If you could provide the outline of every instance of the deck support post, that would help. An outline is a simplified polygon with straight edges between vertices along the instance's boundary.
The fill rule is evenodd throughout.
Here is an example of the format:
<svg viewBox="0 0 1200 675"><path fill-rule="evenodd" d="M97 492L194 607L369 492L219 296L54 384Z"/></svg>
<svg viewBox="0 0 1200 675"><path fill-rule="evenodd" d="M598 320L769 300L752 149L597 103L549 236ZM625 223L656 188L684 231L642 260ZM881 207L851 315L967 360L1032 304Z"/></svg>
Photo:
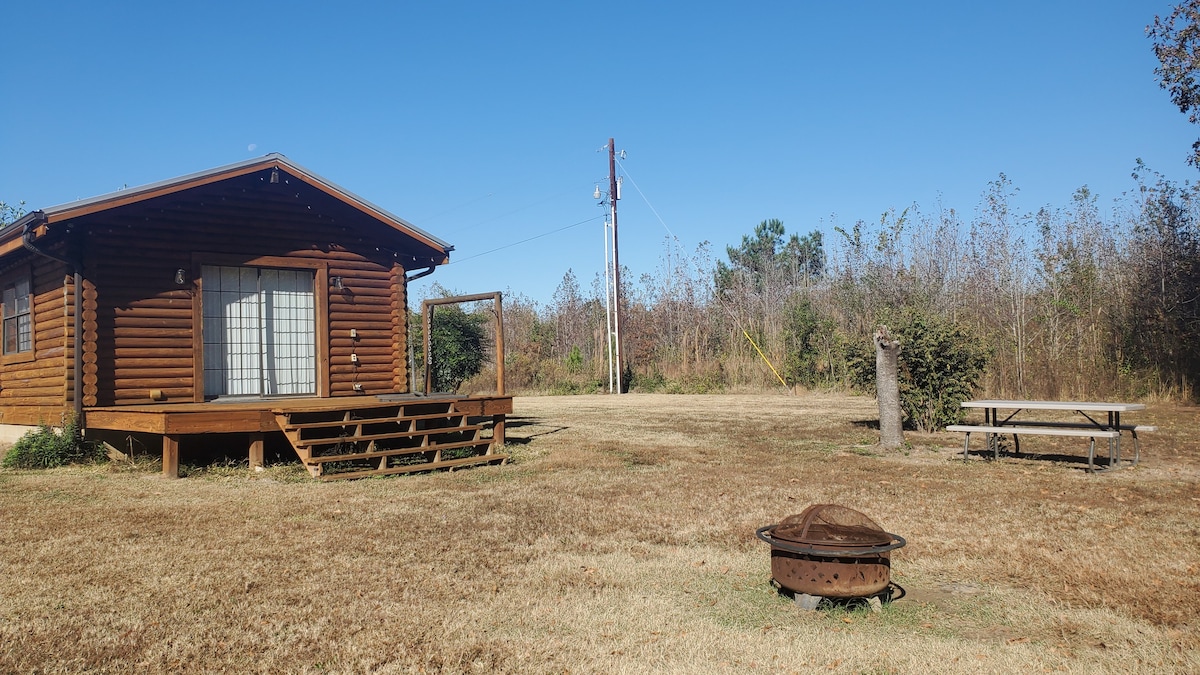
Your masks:
<svg viewBox="0 0 1200 675"><path fill-rule="evenodd" d="M164 477L174 479L179 477L178 469L179 463L179 444L180 436L171 434L163 434L163 473Z"/></svg>
<svg viewBox="0 0 1200 675"><path fill-rule="evenodd" d="M492 416L493 428L493 441L488 451L489 455L493 451L498 449L505 444L505 414L497 414Z"/></svg>
<svg viewBox="0 0 1200 675"><path fill-rule="evenodd" d="M260 468L264 466L264 433L249 433L249 465L251 469Z"/></svg>

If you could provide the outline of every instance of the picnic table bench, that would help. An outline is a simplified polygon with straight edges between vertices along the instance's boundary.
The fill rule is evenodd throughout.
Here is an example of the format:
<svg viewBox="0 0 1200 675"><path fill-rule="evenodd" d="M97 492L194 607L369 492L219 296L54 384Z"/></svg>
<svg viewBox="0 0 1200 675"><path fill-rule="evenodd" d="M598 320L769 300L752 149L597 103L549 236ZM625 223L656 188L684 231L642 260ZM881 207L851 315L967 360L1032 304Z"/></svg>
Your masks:
<svg viewBox="0 0 1200 675"><path fill-rule="evenodd" d="M1145 409L1143 404L1096 402L1002 400L977 400L963 402L962 407L984 409L985 420L983 425L964 424L946 426L947 431L965 433L963 459L968 459L971 433L984 433L986 440L986 450L991 450L994 460L999 457L999 436L1012 435L1018 453L1020 435L1034 435L1089 438L1088 472L1096 472L1095 447L1097 438L1107 439L1109 447L1108 463L1104 471L1120 467L1120 441L1122 432L1129 432L1134 441L1134 456L1131 464L1136 465L1141 457L1137 433L1157 431L1155 426L1122 424L1119 413ZM1070 411L1078 414L1087 421L1050 421L1019 418L1018 414L1027 410L1050 411ZM1088 413L1107 413L1106 420ZM1012 411L1001 420L999 410Z"/></svg>

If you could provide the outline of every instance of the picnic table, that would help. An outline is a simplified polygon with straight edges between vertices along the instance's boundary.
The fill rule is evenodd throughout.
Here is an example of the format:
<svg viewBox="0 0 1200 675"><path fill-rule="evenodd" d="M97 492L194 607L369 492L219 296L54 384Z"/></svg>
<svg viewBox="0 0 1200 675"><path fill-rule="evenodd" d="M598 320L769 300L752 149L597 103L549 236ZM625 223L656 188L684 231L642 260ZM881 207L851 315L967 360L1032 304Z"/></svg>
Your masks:
<svg viewBox="0 0 1200 675"><path fill-rule="evenodd" d="M1016 400L998 400L987 399L966 401L961 404L964 408L984 410L984 423L980 425L948 425L945 430L965 433L964 460L968 458L971 432L985 433L987 449L997 458L999 453L999 436L1012 434L1017 453L1019 450L1019 436L1025 434L1057 436L1085 437L1089 439L1088 472L1096 472L1094 460L1096 438L1108 439L1109 458L1106 470L1120 467L1120 443L1122 432L1129 432L1133 438L1135 451L1132 464L1137 465L1140 455L1137 439L1138 432L1156 431L1156 426L1122 424L1121 413L1144 410L1146 405L1135 403ZM1063 411L1076 413L1077 417L1070 421L1037 419L1027 416L1029 412Z"/></svg>

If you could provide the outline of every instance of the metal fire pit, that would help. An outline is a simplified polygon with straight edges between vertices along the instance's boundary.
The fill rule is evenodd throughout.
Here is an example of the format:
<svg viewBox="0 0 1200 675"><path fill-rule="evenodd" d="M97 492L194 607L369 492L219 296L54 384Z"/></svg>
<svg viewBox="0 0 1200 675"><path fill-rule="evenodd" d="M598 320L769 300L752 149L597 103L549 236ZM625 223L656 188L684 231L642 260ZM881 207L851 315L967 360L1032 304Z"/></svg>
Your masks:
<svg viewBox="0 0 1200 675"><path fill-rule="evenodd" d="M890 584L890 552L906 545L904 538L887 532L861 512L835 504L816 504L808 507L802 513L790 516L780 523L765 526L756 530L756 536L771 546L772 577L784 588L797 594L834 598L858 598L878 595Z"/></svg>

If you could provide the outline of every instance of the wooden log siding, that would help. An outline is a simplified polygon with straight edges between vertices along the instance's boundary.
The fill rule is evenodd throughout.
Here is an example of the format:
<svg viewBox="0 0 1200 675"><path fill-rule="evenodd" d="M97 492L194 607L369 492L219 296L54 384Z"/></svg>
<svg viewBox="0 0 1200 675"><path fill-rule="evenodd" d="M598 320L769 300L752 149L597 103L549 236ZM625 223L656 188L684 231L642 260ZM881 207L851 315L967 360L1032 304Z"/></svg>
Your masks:
<svg viewBox="0 0 1200 675"><path fill-rule="evenodd" d="M150 390L161 390L189 400L193 390L192 321L192 293L174 283L174 270L185 266L168 259L187 253L178 249L170 255L142 248L135 238L114 247L111 240L88 248L94 257L85 264L96 287L95 381L88 375L89 365L85 359L85 385L89 392L95 386L96 405L150 402ZM116 350L124 348L122 340L133 336L142 339L154 339L163 347L175 350L174 356L152 353L134 357L115 357Z"/></svg>
<svg viewBox="0 0 1200 675"><path fill-rule="evenodd" d="M295 260L297 268L324 269L317 280L342 277L343 290L327 287L327 306L318 304L325 289L317 288L318 313L327 312L318 322L318 346L326 345L326 360L317 363L329 373L327 389L331 395L357 395L354 383L362 385L363 393L407 392L407 378L397 378L396 340L403 344L406 331L403 314L395 311L397 301L402 303L404 270L367 243L361 253L349 249L359 245L360 236L327 220L277 213L246 216L247 211L261 208L261 203L221 206L220 220L168 213L154 220L115 218L107 225L90 227L85 265L91 284L85 285L85 405L95 406L149 403L150 389L160 389L168 402L201 400L202 373L197 372L202 341L200 326L193 326L202 264L244 264L252 266L284 267L288 264L256 265L254 258ZM176 269L184 269L187 280L183 288L173 283ZM358 366L352 364L351 353L359 356ZM358 340L350 339L351 328L357 332Z"/></svg>
<svg viewBox="0 0 1200 675"><path fill-rule="evenodd" d="M61 423L63 413L70 411L69 377L72 334L69 328L70 314L73 310L73 301L69 269L60 262L41 257L31 259L29 269L33 276L31 306L34 358L26 361L13 361L0 365L0 423L31 425L42 423L57 425Z"/></svg>
<svg viewBox="0 0 1200 675"><path fill-rule="evenodd" d="M329 276L343 278L343 290L330 289L329 301L331 395L352 395L360 393L353 388L355 384L361 385L363 394L377 394L406 390L395 388L393 350L388 343L395 333L392 305L395 294L390 268L346 259L340 251L338 259L330 263ZM356 331L357 339L351 337L351 330Z"/></svg>

